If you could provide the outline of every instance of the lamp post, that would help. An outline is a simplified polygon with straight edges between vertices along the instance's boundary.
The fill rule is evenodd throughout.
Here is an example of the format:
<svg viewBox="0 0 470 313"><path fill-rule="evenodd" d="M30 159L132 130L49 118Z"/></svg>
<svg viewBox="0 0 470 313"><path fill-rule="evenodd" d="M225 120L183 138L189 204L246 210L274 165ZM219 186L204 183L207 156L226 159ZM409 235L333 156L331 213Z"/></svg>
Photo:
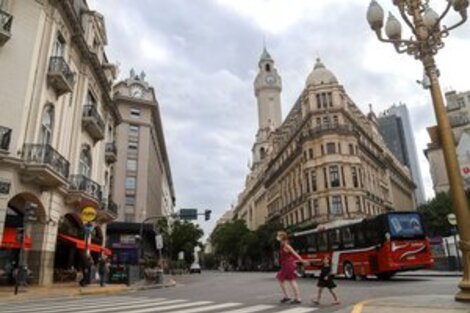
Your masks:
<svg viewBox="0 0 470 313"><path fill-rule="evenodd" d="M424 78L422 82L423 87L430 90L437 121L439 135L450 185L451 194L459 226L460 240L459 246L463 254L464 271L462 280L459 285L460 290L454 298L460 301L470 301L470 212L467 202L459 167L455 146L453 133L448 119L443 97L439 82L439 73L434 58L438 51L444 47L443 39L453 30L466 22L469 0L443 0L448 3L442 14L436 13L429 5L429 0L393 0L393 4L397 7L402 18L412 33L411 39L402 39L402 27L399 21L390 13L385 26L386 39L381 33L384 26L384 11L376 0L372 0L367 11L367 20L380 41L392 44L398 53L407 53L423 63L424 71ZM452 8L460 15L460 21L448 27L442 24L444 18Z"/></svg>

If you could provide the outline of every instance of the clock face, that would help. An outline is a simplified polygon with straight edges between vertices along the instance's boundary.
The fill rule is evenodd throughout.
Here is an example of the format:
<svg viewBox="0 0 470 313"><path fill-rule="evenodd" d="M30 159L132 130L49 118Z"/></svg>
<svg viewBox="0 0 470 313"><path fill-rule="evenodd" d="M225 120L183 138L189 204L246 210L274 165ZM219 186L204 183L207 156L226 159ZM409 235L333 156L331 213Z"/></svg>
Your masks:
<svg viewBox="0 0 470 313"><path fill-rule="evenodd" d="M276 78L272 75L267 75L265 81L266 79L266 83L268 83L270 85L274 84L275 82L276 84Z"/></svg>
<svg viewBox="0 0 470 313"><path fill-rule="evenodd" d="M144 92L144 90L142 86L135 85L131 87L130 93L131 97L134 97L139 98L143 96Z"/></svg>

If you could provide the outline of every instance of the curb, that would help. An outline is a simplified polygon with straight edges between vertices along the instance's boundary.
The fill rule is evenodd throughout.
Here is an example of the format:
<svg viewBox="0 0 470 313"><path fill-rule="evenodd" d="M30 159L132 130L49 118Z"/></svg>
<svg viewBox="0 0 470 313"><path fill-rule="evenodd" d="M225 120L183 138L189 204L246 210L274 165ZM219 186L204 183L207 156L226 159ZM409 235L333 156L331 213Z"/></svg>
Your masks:
<svg viewBox="0 0 470 313"><path fill-rule="evenodd" d="M463 273L448 274L440 274L436 273L435 275L434 273L428 274L430 273L423 274L425 273L421 274L417 273L418 274L397 274L396 277L462 277L463 275Z"/></svg>
<svg viewBox="0 0 470 313"><path fill-rule="evenodd" d="M177 285L175 281L170 282L165 284L163 284L147 285L131 287L130 286L129 291L135 291L146 290L159 289L175 287Z"/></svg>
<svg viewBox="0 0 470 313"><path fill-rule="evenodd" d="M117 293L121 293L126 292L131 290L131 288L129 287L122 287L124 288L119 288L108 290L91 290L81 289L77 292L74 294L71 295L73 296L81 296L100 295L108 295Z"/></svg>

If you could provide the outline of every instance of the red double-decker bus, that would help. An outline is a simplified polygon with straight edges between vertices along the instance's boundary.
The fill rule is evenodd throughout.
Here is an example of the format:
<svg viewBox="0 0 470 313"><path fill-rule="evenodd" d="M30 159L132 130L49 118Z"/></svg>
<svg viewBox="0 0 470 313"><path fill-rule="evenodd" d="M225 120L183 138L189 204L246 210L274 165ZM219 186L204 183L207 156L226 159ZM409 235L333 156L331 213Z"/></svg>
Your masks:
<svg viewBox="0 0 470 313"><path fill-rule="evenodd" d="M365 219L348 220L338 221L322 225L314 229L295 233L293 237L293 246L305 260L311 261L311 265L305 266L301 269L305 275L319 274L321 260L326 256L330 256L332 263L332 274L344 274L346 278L353 279L358 276L374 275L383 280L388 280L396 273L401 271L414 270L433 267L434 262L431 256L430 244L426 236L421 216L418 212L392 212Z"/></svg>

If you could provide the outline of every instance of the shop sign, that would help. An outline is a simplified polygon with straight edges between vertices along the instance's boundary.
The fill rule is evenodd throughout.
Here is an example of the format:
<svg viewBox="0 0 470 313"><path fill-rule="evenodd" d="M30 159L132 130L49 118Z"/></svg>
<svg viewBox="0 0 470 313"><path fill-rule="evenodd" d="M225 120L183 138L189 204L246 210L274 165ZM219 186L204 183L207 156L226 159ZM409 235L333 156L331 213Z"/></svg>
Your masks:
<svg viewBox="0 0 470 313"><path fill-rule="evenodd" d="M95 220L97 216L96 210L92 207L87 207L83 208L80 215L83 222L87 223L91 222Z"/></svg>

